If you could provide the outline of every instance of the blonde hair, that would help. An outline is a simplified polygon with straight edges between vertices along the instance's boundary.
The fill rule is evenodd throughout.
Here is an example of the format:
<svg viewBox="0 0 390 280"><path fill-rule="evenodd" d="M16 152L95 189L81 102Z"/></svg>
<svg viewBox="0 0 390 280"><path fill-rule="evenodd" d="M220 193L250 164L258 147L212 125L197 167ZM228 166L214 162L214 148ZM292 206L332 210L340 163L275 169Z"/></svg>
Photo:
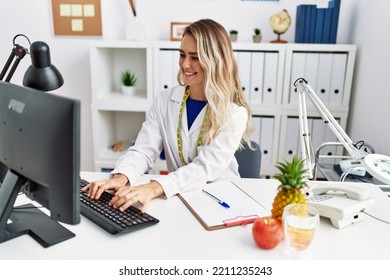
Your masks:
<svg viewBox="0 0 390 280"><path fill-rule="evenodd" d="M242 147L242 141L247 142L250 147L250 139L253 129L251 111L245 98L238 75L238 68L228 33L222 25L210 19L202 19L186 27L183 36L187 34L193 36L197 43L197 49L199 62L205 73L205 95L208 102L208 118L203 143L207 145L218 135L224 123L231 122L231 104L235 103L245 108L248 114L248 119L240 147ZM179 70L178 77L179 84L184 85L182 81L182 74Z"/></svg>

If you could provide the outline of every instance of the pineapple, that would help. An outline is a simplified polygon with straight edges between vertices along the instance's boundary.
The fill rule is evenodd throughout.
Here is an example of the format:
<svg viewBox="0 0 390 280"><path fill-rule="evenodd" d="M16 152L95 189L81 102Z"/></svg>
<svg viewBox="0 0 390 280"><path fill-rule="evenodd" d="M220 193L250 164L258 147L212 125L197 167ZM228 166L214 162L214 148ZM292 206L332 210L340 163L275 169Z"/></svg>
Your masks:
<svg viewBox="0 0 390 280"><path fill-rule="evenodd" d="M298 203L305 204L307 203L306 198L304 193L302 192L303 188L307 186L305 176L306 169L304 169L304 160L299 158L295 155L294 155L291 162L286 161L277 163L276 166L280 173L274 175L273 178L277 179L281 183L278 188L278 192L274 199L271 212L273 217L281 221L283 212L285 206L292 203Z"/></svg>

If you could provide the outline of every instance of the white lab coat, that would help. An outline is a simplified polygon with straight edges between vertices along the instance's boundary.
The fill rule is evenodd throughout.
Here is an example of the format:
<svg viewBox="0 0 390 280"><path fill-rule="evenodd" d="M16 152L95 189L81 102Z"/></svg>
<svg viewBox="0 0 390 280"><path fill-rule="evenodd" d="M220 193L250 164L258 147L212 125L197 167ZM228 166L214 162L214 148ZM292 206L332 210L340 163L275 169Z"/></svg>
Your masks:
<svg viewBox="0 0 390 280"><path fill-rule="evenodd" d="M119 159L112 173L121 173L127 176L130 183L136 181L140 176L153 167L154 162L159 156L164 147L168 170L169 174L160 176L156 179L162 186L167 198L179 193L203 187L208 182L220 178L239 177L238 164L234 156L246 127L248 115L245 109L232 103L232 110L231 123L226 123L216 138L208 146L200 146L196 156L196 143L207 106L203 108L188 131L186 108L184 110L181 122L181 131L184 160L189 164L183 165L179 157L177 139L177 131L180 105L186 88L181 85L162 91L155 99L147 114L134 146L130 147L124 156Z"/></svg>

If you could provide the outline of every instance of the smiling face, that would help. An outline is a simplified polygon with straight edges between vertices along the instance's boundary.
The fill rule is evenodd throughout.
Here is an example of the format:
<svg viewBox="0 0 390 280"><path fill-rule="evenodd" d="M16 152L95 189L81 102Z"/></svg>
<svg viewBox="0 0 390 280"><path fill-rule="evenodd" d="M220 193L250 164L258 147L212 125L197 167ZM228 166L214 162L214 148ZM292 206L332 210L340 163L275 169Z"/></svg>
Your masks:
<svg viewBox="0 0 390 280"><path fill-rule="evenodd" d="M181 41L181 45L179 51L180 56L179 63L180 68L182 72L182 77L185 86L190 86L192 92L197 89L197 90L204 89L204 80L205 82L204 72L199 61L198 57L196 40L193 36L189 34L185 34Z"/></svg>

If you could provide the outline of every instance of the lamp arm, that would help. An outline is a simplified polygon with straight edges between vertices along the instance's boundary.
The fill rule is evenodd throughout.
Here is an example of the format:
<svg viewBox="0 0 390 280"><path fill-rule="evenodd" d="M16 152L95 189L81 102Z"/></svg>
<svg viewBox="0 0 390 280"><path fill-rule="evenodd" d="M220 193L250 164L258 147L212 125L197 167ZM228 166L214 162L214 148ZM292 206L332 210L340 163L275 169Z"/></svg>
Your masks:
<svg viewBox="0 0 390 280"><path fill-rule="evenodd" d="M0 74L0 81L2 81L13 60L15 55L14 56L14 51L12 50L8 59L6 62L6 63L3 68L1 73Z"/></svg>
<svg viewBox="0 0 390 280"><path fill-rule="evenodd" d="M301 143L301 148L302 156L305 161L305 168L308 174L307 175L309 179L313 178L313 174L315 169L315 165L313 145L312 145L310 132L308 126L307 114L306 103L305 95L299 92L299 119Z"/></svg>
<svg viewBox="0 0 390 280"><path fill-rule="evenodd" d="M15 55L16 57L14 63L11 68L9 72L5 81L9 83L14 73L20 62L23 58L26 53L23 48L19 46L22 53ZM16 53L15 50L14 52Z"/></svg>
<svg viewBox="0 0 390 280"><path fill-rule="evenodd" d="M15 40L20 36L21 36L25 37L30 44L31 44L29 40L26 36L22 34L17 34L13 39L13 45L14 45L11 51L11 53L2 70L0 74L0 81L2 81L12 62L14 58L15 59L14 63L11 68L6 78L5 82L10 82L11 79L14 73L20 62L28 52L28 50L20 45L15 43Z"/></svg>
<svg viewBox="0 0 390 280"><path fill-rule="evenodd" d="M307 95L312 102L314 106L321 116L324 121L330 128L351 156L354 159L359 160L364 158L367 154L367 153L357 148L350 138L322 102L305 79L300 78L295 81L294 86L296 87L299 94L299 108L301 136L302 155L311 174L314 169L315 165L313 158L314 158L314 154L307 123L307 113L305 95Z"/></svg>

